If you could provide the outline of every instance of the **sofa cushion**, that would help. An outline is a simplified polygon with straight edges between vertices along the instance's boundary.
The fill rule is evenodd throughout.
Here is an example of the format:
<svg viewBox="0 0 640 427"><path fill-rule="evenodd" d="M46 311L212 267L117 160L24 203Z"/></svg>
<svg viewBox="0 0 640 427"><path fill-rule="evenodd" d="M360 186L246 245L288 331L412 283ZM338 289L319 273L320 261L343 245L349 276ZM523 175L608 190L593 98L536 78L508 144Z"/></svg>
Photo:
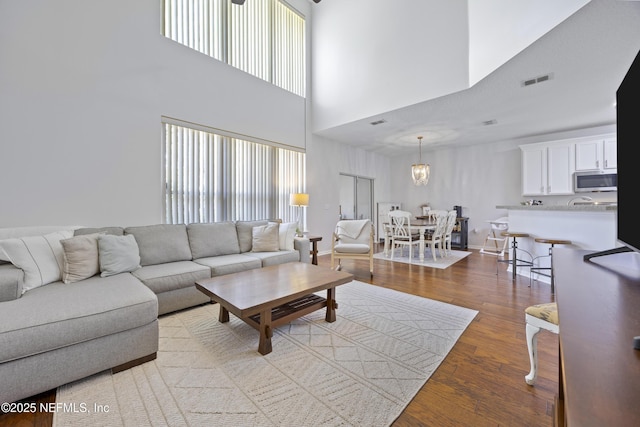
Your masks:
<svg viewBox="0 0 640 427"><path fill-rule="evenodd" d="M133 272L133 275L140 280L156 294L194 286L196 280L211 278L211 271L209 267L190 261L180 261L177 262L145 266Z"/></svg>
<svg viewBox="0 0 640 427"><path fill-rule="evenodd" d="M258 226L252 228L252 252L271 252L279 250L279 223L270 223L266 225Z"/></svg>
<svg viewBox="0 0 640 427"><path fill-rule="evenodd" d="M102 233L112 235L124 235L124 228L116 226L109 226L111 227L88 228L88 227L76 229L74 232L74 235L77 236L89 234Z"/></svg>
<svg viewBox="0 0 640 427"><path fill-rule="evenodd" d="M130 274L124 274L103 278L95 276L85 280L68 284L57 282L31 290L16 300L3 302L0 312L0 363L9 361L95 339L142 326L156 321L158 310L157 298L153 292Z"/></svg>
<svg viewBox="0 0 640 427"><path fill-rule="evenodd" d="M57 281L61 280L63 263L63 250L60 240L72 237L74 232L70 230L65 230L44 235L8 239L0 241L0 247L4 252L8 259L14 265L24 271L23 288L23 293L29 290Z"/></svg>
<svg viewBox="0 0 640 427"><path fill-rule="evenodd" d="M67 239L61 240L63 251L63 258L62 281L65 283L70 283L92 277L100 272L100 268L98 250L98 240L99 232L92 234L80 235Z"/></svg>
<svg viewBox="0 0 640 427"><path fill-rule="evenodd" d="M212 277L258 268L261 268L262 264L260 259L243 254L234 254L230 255L227 255L197 259L193 261L210 268Z"/></svg>
<svg viewBox="0 0 640 427"><path fill-rule="evenodd" d="M245 255L253 257L260 259L263 267L291 262L296 262L300 260L300 252L293 250L295 251L285 251L263 252L251 252Z"/></svg>
<svg viewBox="0 0 640 427"><path fill-rule="evenodd" d="M205 223L207 224L195 223L189 224L187 227L188 238L192 256L194 259L215 256L233 254L238 254L240 251L235 223L231 222L220 222L218 223Z"/></svg>
<svg viewBox="0 0 640 427"><path fill-rule="evenodd" d="M252 247L252 231L253 227L258 226L267 225L269 221L265 220L259 221L237 221L236 226L237 234L241 253L247 252L251 251Z"/></svg>
<svg viewBox="0 0 640 427"><path fill-rule="evenodd" d="M170 262L183 261L192 259L186 227L184 224L160 224L156 225L130 227L125 228L125 234L130 234L134 235L139 247L142 266L160 264Z"/></svg>

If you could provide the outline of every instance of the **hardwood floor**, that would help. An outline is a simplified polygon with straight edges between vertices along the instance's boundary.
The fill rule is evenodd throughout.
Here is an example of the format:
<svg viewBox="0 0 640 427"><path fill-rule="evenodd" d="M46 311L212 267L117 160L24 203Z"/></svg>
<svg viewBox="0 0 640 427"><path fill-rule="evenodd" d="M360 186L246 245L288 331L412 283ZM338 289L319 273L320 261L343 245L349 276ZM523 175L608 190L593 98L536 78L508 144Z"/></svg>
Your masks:
<svg viewBox="0 0 640 427"><path fill-rule="evenodd" d="M471 255L444 270L433 269L374 259L374 277L370 281L367 262L358 261L343 261L343 270L353 273L357 280L477 310L478 314L440 366L392 426L553 426L553 401L558 389L558 336L544 331L538 335L538 377L535 387L528 386L523 379L530 367L525 337L524 309L530 305L554 300L548 284L534 281L530 288L528 277L518 276L514 285L504 263L500 264L496 275L496 257L473 251ZM320 256L319 265L330 265L329 256Z"/></svg>
<svg viewBox="0 0 640 427"><path fill-rule="evenodd" d="M367 261L343 260L343 270L353 273L357 280L477 310L478 314L440 366L392 426L552 426L553 400L558 388L558 339L556 335L543 331L538 335L539 367L537 383L532 387L525 384L524 377L529 372L529 362L525 338L524 309L529 305L553 301L549 285L534 281L530 288L528 278L519 275L514 285L504 263L499 265L499 273L496 277L496 257L473 251L470 256L444 270L433 269L374 259L374 278L370 279ZM51 426L51 414L38 414L18 417L11 414L0 415L0 426ZM329 255L319 256L319 265L328 267L330 263ZM54 392L48 394L49 400L54 398Z"/></svg>

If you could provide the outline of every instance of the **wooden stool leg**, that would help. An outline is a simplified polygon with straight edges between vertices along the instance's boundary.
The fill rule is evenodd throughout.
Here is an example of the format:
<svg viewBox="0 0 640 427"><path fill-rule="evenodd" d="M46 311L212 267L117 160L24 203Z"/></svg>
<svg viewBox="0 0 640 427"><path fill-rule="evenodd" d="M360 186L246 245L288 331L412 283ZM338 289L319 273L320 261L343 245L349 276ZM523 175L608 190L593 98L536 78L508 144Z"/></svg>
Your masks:
<svg viewBox="0 0 640 427"><path fill-rule="evenodd" d="M525 380L528 385L533 385L535 381L537 374L537 334L540 332L541 328L532 325L528 323L526 325L526 336L527 344L529 355L531 368L529 374L525 375Z"/></svg>

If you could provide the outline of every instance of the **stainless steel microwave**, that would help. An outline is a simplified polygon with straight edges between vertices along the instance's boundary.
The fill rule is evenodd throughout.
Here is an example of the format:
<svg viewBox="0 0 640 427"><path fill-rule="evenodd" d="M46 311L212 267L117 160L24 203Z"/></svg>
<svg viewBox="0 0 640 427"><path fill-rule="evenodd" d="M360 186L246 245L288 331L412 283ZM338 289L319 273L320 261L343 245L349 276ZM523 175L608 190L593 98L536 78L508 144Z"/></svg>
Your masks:
<svg viewBox="0 0 640 427"><path fill-rule="evenodd" d="M574 172L574 193L587 192L617 191L617 171L613 170L611 171L601 171L579 172Z"/></svg>

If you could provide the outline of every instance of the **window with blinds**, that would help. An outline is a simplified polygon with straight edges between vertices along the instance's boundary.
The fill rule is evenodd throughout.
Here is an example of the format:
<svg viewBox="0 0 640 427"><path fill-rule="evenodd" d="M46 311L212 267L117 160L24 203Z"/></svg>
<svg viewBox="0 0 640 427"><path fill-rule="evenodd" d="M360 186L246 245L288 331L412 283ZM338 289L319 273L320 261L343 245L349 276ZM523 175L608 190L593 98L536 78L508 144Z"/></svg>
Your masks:
<svg viewBox="0 0 640 427"><path fill-rule="evenodd" d="M163 135L165 154L165 223L199 223L232 220L281 219L286 222L297 221L299 212L296 207L289 206L290 193L305 193L305 153L229 137L201 130L169 123L163 123Z"/></svg>
<svg viewBox="0 0 640 427"><path fill-rule="evenodd" d="M232 4L230 0L162 0L162 34L175 41L228 64L303 97L305 96L305 19L282 0L250 0L241 5Z"/></svg>

